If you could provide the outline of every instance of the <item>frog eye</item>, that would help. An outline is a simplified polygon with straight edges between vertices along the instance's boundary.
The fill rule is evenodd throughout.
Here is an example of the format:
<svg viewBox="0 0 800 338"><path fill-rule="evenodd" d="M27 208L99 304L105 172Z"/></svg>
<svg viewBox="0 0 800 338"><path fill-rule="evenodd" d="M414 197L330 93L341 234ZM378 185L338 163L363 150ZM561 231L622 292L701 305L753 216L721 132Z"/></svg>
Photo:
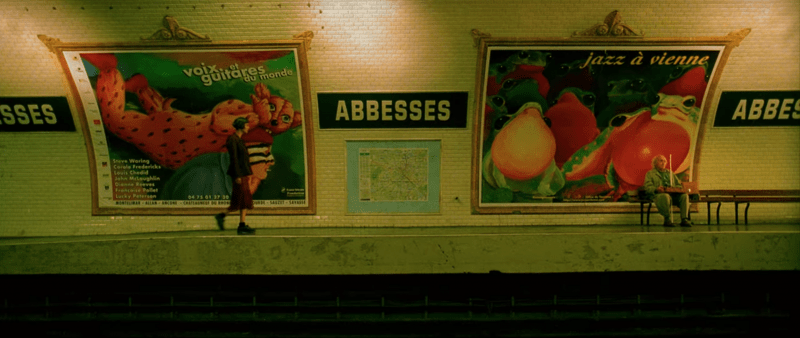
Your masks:
<svg viewBox="0 0 800 338"><path fill-rule="evenodd" d="M513 79L508 79L510 80L506 80L502 85L502 88L507 89L514 87L517 83L517 81Z"/></svg>
<svg viewBox="0 0 800 338"><path fill-rule="evenodd" d="M568 74L570 68L568 64L561 64L558 69L557 71L557 75L562 76Z"/></svg>
<svg viewBox="0 0 800 338"><path fill-rule="evenodd" d="M491 100L493 104L497 107L502 107L505 103L505 101L503 97L499 96L494 96Z"/></svg>
<svg viewBox="0 0 800 338"><path fill-rule="evenodd" d="M696 101L694 97L690 97L685 99L684 99L682 103L683 103L684 107L688 107L686 108L692 107L695 105Z"/></svg>
<svg viewBox="0 0 800 338"><path fill-rule="evenodd" d="M529 56L528 52L524 51L520 51L522 52L519 52L518 57L522 59L527 59Z"/></svg>
<svg viewBox="0 0 800 338"><path fill-rule="evenodd" d="M498 130L502 129L505 124L510 118L507 116L501 116L495 121L494 125L494 129Z"/></svg>
<svg viewBox="0 0 800 338"><path fill-rule="evenodd" d="M272 102L271 104L270 102L269 107L270 112L272 112L276 111L276 107Z"/></svg>
<svg viewBox="0 0 800 338"><path fill-rule="evenodd" d="M291 123L292 121L292 117L288 115L282 115L281 117L281 121L285 123Z"/></svg>
<svg viewBox="0 0 800 338"><path fill-rule="evenodd" d="M629 84L629 87L634 90L640 90L644 88L644 86L645 82L641 79L636 79Z"/></svg>
<svg viewBox="0 0 800 338"><path fill-rule="evenodd" d="M654 104L659 102L663 99L659 96L659 94L651 92L646 98L646 100L645 102L649 104Z"/></svg>
<svg viewBox="0 0 800 338"><path fill-rule="evenodd" d="M545 59L546 61L550 61L553 57L553 55L549 53L547 53Z"/></svg>
<svg viewBox="0 0 800 338"><path fill-rule="evenodd" d="M584 105L589 106L596 104L595 103L596 98L594 94L587 94L582 96L582 100L584 104Z"/></svg>
<svg viewBox="0 0 800 338"><path fill-rule="evenodd" d="M614 117L613 117L610 122L609 125L613 127L618 127L624 124L627 119L627 116L623 115L618 115Z"/></svg>
<svg viewBox="0 0 800 338"><path fill-rule="evenodd" d="M507 72L506 71L507 69L505 65L503 64L501 64L497 66L497 71L501 73Z"/></svg>
<svg viewBox="0 0 800 338"><path fill-rule="evenodd" d="M548 127L552 127L552 123L551 119L550 119L547 117L543 117L544 122L545 122Z"/></svg>

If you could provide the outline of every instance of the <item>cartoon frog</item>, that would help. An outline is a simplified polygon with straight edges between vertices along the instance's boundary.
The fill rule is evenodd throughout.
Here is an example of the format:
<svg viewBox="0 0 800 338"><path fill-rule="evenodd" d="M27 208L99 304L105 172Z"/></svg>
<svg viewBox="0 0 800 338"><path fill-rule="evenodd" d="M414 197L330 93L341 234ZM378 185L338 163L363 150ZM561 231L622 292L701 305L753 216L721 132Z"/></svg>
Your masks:
<svg viewBox="0 0 800 338"><path fill-rule="evenodd" d="M501 202L510 202L514 194L521 194L527 196L552 196L564 186L564 176L554 162L555 147L555 139L543 118L541 104L534 102L525 103L516 113L509 116L502 124L500 130L494 138L484 155L482 163L482 174L486 189L483 193L484 201Z"/></svg>
<svg viewBox="0 0 800 338"><path fill-rule="evenodd" d="M562 95L564 90L571 88L588 91L592 91L594 81L592 73L592 65L587 65L581 68L584 62L583 60L574 60L574 61L557 64L548 64L543 73L545 77L549 80L550 90L547 97L548 101L555 101Z"/></svg>
<svg viewBox="0 0 800 338"><path fill-rule="evenodd" d="M556 97L556 99L550 105L554 105L557 103L558 99L562 98L565 94L570 93L574 94L583 106L587 108L590 112L594 114L596 103L596 96L593 92L575 87L569 87L563 89Z"/></svg>
<svg viewBox="0 0 800 338"><path fill-rule="evenodd" d="M660 101L650 107L641 109L633 113L616 115L611 121L609 125L595 140L576 152L562 167L567 183L561 195L566 198L578 198L606 193L610 200L615 201L622 197L626 192L637 189L643 185L645 173L651 168L652 158L658 155L671 156L675 165L672 170L678 174L687 171L691 164L691 152L694 142L696 125L699 118L700 109L695 106L696 100L693 96L672 96L659 94Z"/></svg>
<svg viewBox="0 0 800 338"><path fill-rule="evenodd" d="M539 93L539 81L532 79L507 79L503 84L499 92L495 95L487 97L487 106L491 114L485 115L484 130L484 142L491 142L492 138L510 118L509 114L517 112L525 104L531 102L535 102L546 111L547 105L545 98Z"/></svg>
<svg viewBox="0 0 800 338"><path fill-rule="evenodd" d="M658 92L668 95L673 95L686 96L691 95L696 98L696 106L701 108L710 75L706 67L707 63L702 65L682 65L674 67L668 79L668 83L661 88Z"/></svg>
<svg viewBox="0 0 800 338"><path fill-rule="evenodd" d="M605 88L599 88L603 91L598 93L598 97L603 101L599 103L603 108L598 112L596 112L598 128L602 129L608 126L611 119L618 115L637 111L644 107L648 107L658 102L658 97L656 91L648 79L633 72L621 71L618 73L614 73L611 78L601 82L605 84Z"/></svg>
<svg viewBox="0 0 800 338"><path fill-rule="evenodd" d="M502 62L493 63L489 68L489 74L487 84L487 96L495 95L500 90L500 85L509 79L533 79L538 81L540 93L545 98L549 90L549 83L543 74L547 62L553 57L550 53L538 51L524 50L515 52L509 56ZM493 51L501 57L503 52L499 51Z"/></svg>
<svg viewBox="0 0 800 338"><path fill-rule="evenodd" d="M521 105L535 100L523 98L520 94L525 91L529 92L528 98L535 95L545 98L549 90L549 83L543 72L548 61L551 57L550 53L522 50L524 51L492 51L492 60L503 59L503 61L492 63L489 67L486 92L486 99L484 110L485 121L493 120L499 116L515 112ZM502 108L499 112L494 109L504 106L509 95L514 95L517 99L518 105ZM484 140L486 140L491 129L489 122L484 124ZM547 102L542 99L536 101ZM493 105L491 99L495 100ZM518 87L521 83L523 87ZM525 86L535 86L534 88ZM500 94L500 98L495 97Z"/></svg>
<svg viewBox="0 0 800 338"><path fill-rule="evenodd" d="M550 128L556 140L555 162L559 168L578 150L596 138L600 132L596 125L595 117L592 110L594 106L595 98L593 93L576 88L566 88L562 92L557 102L548 109L544 115L550 122Z"/></svg>

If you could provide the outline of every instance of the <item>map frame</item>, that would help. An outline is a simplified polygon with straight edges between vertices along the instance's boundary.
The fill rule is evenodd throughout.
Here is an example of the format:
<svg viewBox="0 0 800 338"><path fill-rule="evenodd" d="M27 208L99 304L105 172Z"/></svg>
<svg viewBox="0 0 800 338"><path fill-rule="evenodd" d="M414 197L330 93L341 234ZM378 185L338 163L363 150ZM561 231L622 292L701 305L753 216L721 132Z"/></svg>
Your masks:
<svg viewBox="0 0 800 338"><path fill-rule="evenodd" d="M441 202L441 185L440 181L441 171L441 139L386 140L360 140L345 140L346 146L347 208L346 214L439 214ZM427 182L428 197L426 201L361 201L360 196L360 150L365 148L394 149L427 149Z"/></svg>

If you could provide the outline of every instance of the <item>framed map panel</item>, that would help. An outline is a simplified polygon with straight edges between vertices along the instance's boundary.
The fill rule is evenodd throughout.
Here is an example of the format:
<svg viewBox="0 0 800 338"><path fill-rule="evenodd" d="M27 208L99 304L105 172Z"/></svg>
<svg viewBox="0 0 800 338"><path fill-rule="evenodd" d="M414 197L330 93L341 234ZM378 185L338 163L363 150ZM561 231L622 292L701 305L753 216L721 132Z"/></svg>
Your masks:
<svg viewBox="0 0 800 338"><path fill-rule="evenodd" d="M346 144L347 154L347 213L353 214L370 213L438 213L440 209L440 194L441 140L347 140Z"/></svg>

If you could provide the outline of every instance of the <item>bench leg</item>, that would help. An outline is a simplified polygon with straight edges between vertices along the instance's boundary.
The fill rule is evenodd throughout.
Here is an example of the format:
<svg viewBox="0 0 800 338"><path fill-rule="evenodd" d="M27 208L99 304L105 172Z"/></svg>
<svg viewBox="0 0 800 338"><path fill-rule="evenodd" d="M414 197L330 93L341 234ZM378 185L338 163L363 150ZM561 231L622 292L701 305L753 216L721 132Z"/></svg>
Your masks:
<svg viewBox="0 0 800 338"><path fill-rule="evenodd" d="M721 202L717 202L717 206L716 215L717 225L721 224L720 223L720 218L719 214L720 212Z"/></svg>
<svg viewBox="0 0 800 338"><path fill-rule="evenodd" d="M739 203L738 202L734 202L735 206L735 224L738 225L738 207Z"/></svg>
<svg viewBox="0 0 800 338"><path fill-rule="evenodd" d="M640 202L640 225L644 225L644 203L642 202Z"/></svg>
<svg viewBox="0 0 800 338"><path fill-rule="evenodd" d="M745 225L749 224L748 223L748 212L750 204L750 202L746 202L746 206L744 215L745 217Z"/></svg>
<svg viewBox="0 0 800 338"><path fill-rule="evenodd" d="M707 224L710 225L710 208L711 202L707 202Z"/></svg>
<svg viewBox="0 0 800 338"><path fill-rule="evenodd" d="M650 213L652 205L652 202L650 202L649 204L648 202L647 217L647 224L649 227L650 223Z"/></svg>

